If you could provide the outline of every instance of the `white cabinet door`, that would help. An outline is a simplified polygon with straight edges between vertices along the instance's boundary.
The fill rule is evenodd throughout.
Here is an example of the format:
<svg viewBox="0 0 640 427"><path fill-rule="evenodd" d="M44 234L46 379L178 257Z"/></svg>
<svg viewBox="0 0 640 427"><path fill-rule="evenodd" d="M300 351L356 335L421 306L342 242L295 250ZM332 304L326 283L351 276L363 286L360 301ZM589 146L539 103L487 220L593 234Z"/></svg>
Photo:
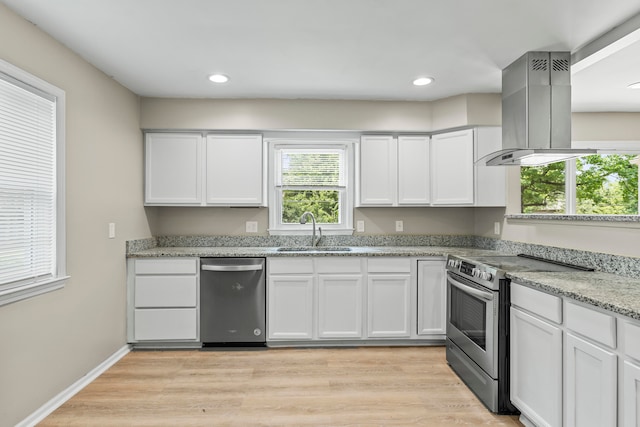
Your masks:
<svg viewBox="0 0 640 427"><path fill-rule="evenodd" d="M264 206L264 167L262 135L208 135L206 141L206 204L211 205L238 206Z"/></svg>
<svg viewBox="0 0 640 427"><path fill-rule="evenodd" d="M169 309L136 309L134 312L134 319L135 325L133 338L138 341L148 341L165 340L169 341L180 340L197 340L197 308L192 308L188 309L184 308L173 308Z"/></svg>
<svg viewBox="0 0 640 427"><path fill-rule="evenodd" d="M362 302L363 298L362 285L362 275L350 274L321 274L318 278L318 338L362 338Z"/></svg>
<svg viewBox="0 0 640 427"><path fill-rule="evenodd" d="M506 170L507 166L487 166L485 162L491 158L488 155L502 149L502 131L501 127L479 127L474 130L474 147L475 191L475 206L483 206L487 207L496 206L506 206Z"/></svg>
<svg viewBox="0 0 640 427"><path fill-rule="evenodd" d="M444 339L446 332L446 293L445 260L419 260L418 265L418 335L434 335Z"/></svg>
<svg viewBox="0 0 640 427"><path fill-rule="evenodd" d="M147 275L135 277L134 303L136 308L152 307L156 308L161 307L197 307L198 294L197 279L196 275L170 275L160 276Z"/></svg>
<svg viewBox="0 0 640 427"><path fill-rule="evenodd" d="M474 203L474 179L473 146L473 130L465 130L456 132L434 135L431 139L432 205L470 205Z"/></svg>
<svg viewBox="0 0 640 427"><path fill-rule="evenodd" d="M616 426L617 412L617 356L612 352L578 337L570 333L566 333L565 367L566 377L565 389L566 393L566 426L587 427Z"/></svg>
<svg viewBox="0 0 640 427"><path fill-rule="evenodd" d="M367 294L368 304L368 330L367 336L373 338L394 338L410 336L410 324L411 310L410 306L411 294L409 274L369 274Z"/></svg>
<svg viewBox="0 0 640 427"><path fill-rule="evenodd" d="M428 205L430 202L430 153L429 137L425 136L399 136L398 141L398 205Z"/></svg>
<svg viewBox="0 0 640 427"><path fill-rule="evenodd" d="M623 384L623 398L622 402L624 422L623 425L626 427L635 427L640 426L640 366L637 365L628 361L624 361Z"/></svg>
<svg viewBox="0 0 640 427"><path fill-rule="evenodd" d="M163 205L200 205L202 200L201 135L185 133L147 133L145 139L145 204L150 205L158 204Z"/></svg>
<svg viewBox="0 0 640 427"><path fill-rule="evenodd" d="M267 326L269 339L278 340L304 340L313 338L313 275L271 275L268 280L267 292L268 296L268 322Z"/></svg>
<svg viewBox="0 0 640 427"><path fill-rule="evenodd" d="M397 194L397 140L391 136L362 136L359 151L359 178L358 182L359 192L359 206L392 206L396 204Z"/></svg>
<svg viewBox="0 0 640 427"><path fill-rule="evenodd" d="M528 314L512 306L510 313L510 397L513 404L529 419L536 425L545 426L562 426L562 330L558 327Z"/></svg>

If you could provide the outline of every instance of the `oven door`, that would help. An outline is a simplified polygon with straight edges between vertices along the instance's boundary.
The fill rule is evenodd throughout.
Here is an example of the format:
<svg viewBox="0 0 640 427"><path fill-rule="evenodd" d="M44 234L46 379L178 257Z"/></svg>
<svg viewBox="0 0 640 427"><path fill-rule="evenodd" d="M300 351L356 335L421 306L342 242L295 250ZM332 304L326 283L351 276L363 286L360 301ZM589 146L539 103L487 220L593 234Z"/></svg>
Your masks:
<svg viewBox="0 0 640 427"><path fill-rule="evenodd" d="M498 379L498 365L497 361L498 349L498 292L490 290L479 285L448 270L447 275L447 337L456 345L493 379Z"/></svg>

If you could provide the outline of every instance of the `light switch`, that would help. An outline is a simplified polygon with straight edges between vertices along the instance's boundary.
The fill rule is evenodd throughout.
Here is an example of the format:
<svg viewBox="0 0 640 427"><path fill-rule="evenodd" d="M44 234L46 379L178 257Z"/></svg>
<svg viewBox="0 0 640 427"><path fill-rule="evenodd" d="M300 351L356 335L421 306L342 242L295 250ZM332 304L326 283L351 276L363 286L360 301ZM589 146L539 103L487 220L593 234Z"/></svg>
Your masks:
<svg viewBox="0 0 640 427"><path fill-rule="evenodd" d="M396 232L402 232L403 230L403 221L401 220L395 222L395 226Z"/></svg>
<svg viewBox="0 0 640 427"><path fill-rule="evenodd" d="M115 229L115 223L109 223L108 226L108 238L110 239L114 239L115 237L116 230Z"/></svg>
<svg viewBox="0 0 640 427"><path fill-rule="evenodd" d="M246 232L249 233L257 233L258 231L258 222L256 221L246 221Z"/></svg>
<svg viewBox="0 0 640 427"><path fill-rule="evenodd" d="M364 220L358 220L356 224L357 232L364 232L365 230L365 224Z"/></svg>

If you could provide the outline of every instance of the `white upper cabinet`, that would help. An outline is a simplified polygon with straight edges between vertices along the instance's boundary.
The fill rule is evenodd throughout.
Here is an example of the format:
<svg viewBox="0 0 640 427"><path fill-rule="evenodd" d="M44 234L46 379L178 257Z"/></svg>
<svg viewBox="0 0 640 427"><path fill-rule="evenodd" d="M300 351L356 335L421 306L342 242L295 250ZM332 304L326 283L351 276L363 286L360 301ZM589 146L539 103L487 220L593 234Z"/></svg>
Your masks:
<svg viewBox="0 0 640 427"><path fill-rule="evenodd" d="M202 139L201 135L190 133L148 133L145 140L145 205L200 205L202 201L202 172L201 161Z"/></svg>
<svg viewBox="0 0 640 427"><path fill-rule="evenodd" d="M238 135L210 134L204 139L200 133L147 133L146 137L145 154L145 204L163 206L265 206L265 173L262 135Z"/></svg>
<svg viewBox="0 0 640 427"><path fill-rule="evenodd" d="M475 181L475 206L494 207L501 207L506 206L506 166L487 166L486 161L490 158L489 154L493 153L502 149L502 127L479 127L474 130L474 165Z"/></svg>
<svg viewBox="0 0 640 427"><path fill-rule="evenodd" d="M474 205L474 180L473 129L454 132L434 135L431 139L432 202L435 205Z"/></svg>
<svg viewBox="0 0 640 427"><path fill-rule="evenodd" d="M430 202L430 138L426 136L400 136L398 139L398 205L428 205Z"/></svg>
<svg viewBox="0 0 640 427"><path fill-rule="evenodd" d="M359 206L393 206L397 204L397 140L391 136L363 136L361 139L359 161Z"/></svg>
<svg viewBox="0 0 640 427"><path fill-rule="evenodd" d="M208 135L206 141L206 205L239 206L264 206L265 198L264 175L263 144L261 135Z"/></svg>
<svg viewBox="0 0 640 427"><path fill-rule="evenodd" d="M430 199L429 152L429 136L401 136L397 138L390 136L378 136L368 135L361 138L359 162L359 206L412 206L429 205Z"/></svg>

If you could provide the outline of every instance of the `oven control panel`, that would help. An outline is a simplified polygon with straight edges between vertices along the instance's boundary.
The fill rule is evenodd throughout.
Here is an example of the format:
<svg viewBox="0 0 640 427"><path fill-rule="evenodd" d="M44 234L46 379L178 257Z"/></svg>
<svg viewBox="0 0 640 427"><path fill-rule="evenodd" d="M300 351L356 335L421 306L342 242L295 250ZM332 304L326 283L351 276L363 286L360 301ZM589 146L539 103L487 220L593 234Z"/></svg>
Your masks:
<svg viewBox="0 0 640 427"><path fill-rule="evenodd" d="M479 282L496 282L500 279L497 276L497 272L495 268L481 263L476 263L450 256L447 261L447 270L454 271L461 275Z"/></svg>

